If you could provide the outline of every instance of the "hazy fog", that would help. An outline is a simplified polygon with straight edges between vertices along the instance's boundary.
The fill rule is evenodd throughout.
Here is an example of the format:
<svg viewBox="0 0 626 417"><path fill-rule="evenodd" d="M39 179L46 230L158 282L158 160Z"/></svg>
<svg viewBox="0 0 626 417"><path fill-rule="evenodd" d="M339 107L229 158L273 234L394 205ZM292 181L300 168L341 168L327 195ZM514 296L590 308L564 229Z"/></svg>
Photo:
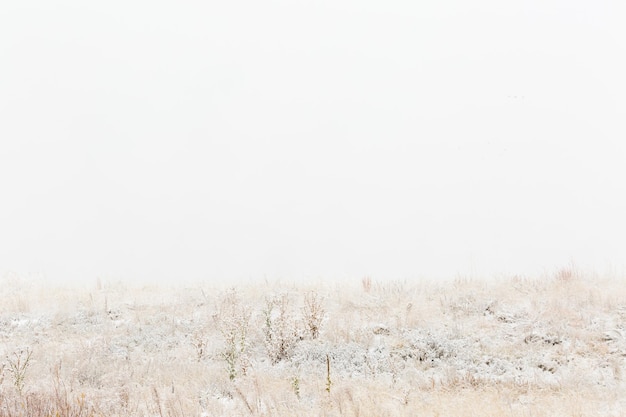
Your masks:
<svg viewBox="0 0 626 417"><path fill-rule="evenodd" d="M623 268L625 258L626 214L626 19L625 6L619 1L370 1L366 0L264 1L23 1L4 1L0 7L0 273L39 273L50 280L93 280L97 277L149 280L263 278L408 278L462 274L537 273L574 261L582 266Z"/></svg>

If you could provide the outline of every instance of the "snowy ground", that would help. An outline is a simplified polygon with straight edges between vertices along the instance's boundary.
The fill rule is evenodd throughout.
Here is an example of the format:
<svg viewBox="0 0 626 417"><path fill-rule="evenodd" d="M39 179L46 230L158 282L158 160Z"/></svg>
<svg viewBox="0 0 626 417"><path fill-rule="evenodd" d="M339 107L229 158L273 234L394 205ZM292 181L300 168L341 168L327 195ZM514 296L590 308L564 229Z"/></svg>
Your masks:
<svg viewBox="0 0 626 417"><path fill-rule="evenodd" d="M513 277L490 282L460 279L446 283L424 282L371 282L366 279L348 284L323 283L310 284L260 283L222 289L210 285L132 288L119 284L94 283L86 288L53 288L11 277L0 279L0 416L30 415L179 416L265 415L270 416L390 416L403 415L462 416L505 415L518 416L579 415L616 416L626 414L626 385L624 375L626 356L626 291L623 279L582 275L564 269L553 276L536 279Z"/></svg>

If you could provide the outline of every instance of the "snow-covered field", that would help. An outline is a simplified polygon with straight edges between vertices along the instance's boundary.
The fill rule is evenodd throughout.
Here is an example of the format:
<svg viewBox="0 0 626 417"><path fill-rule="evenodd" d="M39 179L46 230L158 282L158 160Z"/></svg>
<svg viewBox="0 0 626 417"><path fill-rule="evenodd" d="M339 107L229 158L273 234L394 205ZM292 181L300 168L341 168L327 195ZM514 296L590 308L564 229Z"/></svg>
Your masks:
<svg viewBox="0 0 626 417"><path fill-rule="evenodd" d="M366 279L349 283L254 283L232 287L211 285L144 287L95 282L88 286L68 288L52 287L8 276L0 279L0 416L249 416L592 416L626 416L626 286L622 278L593 276L566 269L537 279L514 277L490 281L459 279L448 282L376 282Z"/></svg>

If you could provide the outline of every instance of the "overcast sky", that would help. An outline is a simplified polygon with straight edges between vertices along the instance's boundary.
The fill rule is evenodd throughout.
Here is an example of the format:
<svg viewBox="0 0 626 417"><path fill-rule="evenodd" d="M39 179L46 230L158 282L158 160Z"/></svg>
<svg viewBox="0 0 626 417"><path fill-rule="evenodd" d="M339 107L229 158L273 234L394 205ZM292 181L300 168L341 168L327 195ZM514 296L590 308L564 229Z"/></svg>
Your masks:
<svg viewBox="0 0 626 417"><path fill-rule="evenodd" d="M95 281L96 277L147 280L351 278L386 278L453 277L457 275L534 274L574 262L596 268L623 267L626 253L626 12L622 0L436 1L307 0L142 1L3 1L0 7L0 273L40 274L50 280Z"/></svg>

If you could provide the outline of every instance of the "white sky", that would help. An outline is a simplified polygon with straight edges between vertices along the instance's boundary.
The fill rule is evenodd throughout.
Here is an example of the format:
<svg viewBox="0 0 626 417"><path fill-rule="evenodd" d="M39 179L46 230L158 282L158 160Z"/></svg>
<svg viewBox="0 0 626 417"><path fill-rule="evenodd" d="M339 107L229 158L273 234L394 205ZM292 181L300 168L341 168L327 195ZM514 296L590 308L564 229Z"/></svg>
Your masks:
<svg viewBox="0 0 626 417"><path fill-rule="evenodd" d="M622 0L436 1L306 0L149 1L19 0L0 4L0 273L39 273L51 280L139 279L334 278L371 276L377 278L449 277L457 274L536 273L573 262L598 268L624 266L626 225L626 7Z"/></svg>

